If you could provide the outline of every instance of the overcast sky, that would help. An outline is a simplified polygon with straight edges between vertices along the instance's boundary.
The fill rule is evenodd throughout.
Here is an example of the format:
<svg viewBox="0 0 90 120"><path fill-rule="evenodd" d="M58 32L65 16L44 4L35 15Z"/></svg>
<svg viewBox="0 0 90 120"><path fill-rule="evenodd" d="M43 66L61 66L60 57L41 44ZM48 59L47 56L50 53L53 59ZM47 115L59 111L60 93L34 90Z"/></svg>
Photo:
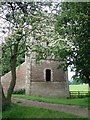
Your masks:
<svg viewBox="0 0 90 120"><path fill-rule="evenodd" d="M70 67L68 67L68 80L70 81L73 75L75 75L75 72L72 72L70 71Z"/></svg>

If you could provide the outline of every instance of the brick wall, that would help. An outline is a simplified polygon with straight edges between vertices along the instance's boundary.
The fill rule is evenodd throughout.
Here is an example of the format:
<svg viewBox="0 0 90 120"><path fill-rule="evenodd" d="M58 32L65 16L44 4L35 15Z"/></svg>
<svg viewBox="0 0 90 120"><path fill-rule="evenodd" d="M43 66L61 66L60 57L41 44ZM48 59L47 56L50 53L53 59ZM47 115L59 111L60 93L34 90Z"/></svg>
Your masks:
<svg viewBox="0 0 90 120"><path fill-rule="evenodd" d="M63 70L61 69L57 69L58 65L59 65L58 61L50 60L52 61L48 60L41 60L43 61L39 64L36 64L35 61L35 59L32 59L32 63L31 74L31 80L34 82L40 82L38 81L44 82L45 80L45 69L51 69L52 73L51 72L52 76L51 74L52 80L53 82L57 82L55 81L60 82L65 82L65 74Z"/></svg>
<svg viewBox="0 0 90 120"><path fill-rule="evenodd" d="M65 72L61 69L57 69L57 68L59 64L59 62L58 61L50 60L43 60L39 63L41 64L37 64L34 62L36 62L34 58L32 60L31 69L30 67L31 72L30 73L28 72L30 76L30 81L28 78L28 81L26 85L26 93L27 95L40 96L56 97L68 97L69 95L68 87L68 83L67 78ZM52 77L51 81L46 81L45 76L45 70L47 69L51 69L51 75L52 73L51 77Z"/></svg>
<svg viewBox="0 0 90 120"><path fill-rule="evenodd" d="M26 70L26 64L24 61L24 63L17 67L16 70L16 81L15 90L21 89L25 88L25 84ZM10 84L11 78L11 72L8 72L8 73L1 77L1 82L4 89L5 94Z"/></svg>
<svg viewBox="0 0 90 120"><path fill-rule="evenodd" d="M65 78L65 74L62 69L57 69L59 63L57 61L51 60L52 61L48 60L41 60L43 61L39 64L36 64L35 61L35 59L32 59L32 64L30 69L27 69L27 65L28 67L31 65L27 63L31 61L25 62L16 68L17 69L16 72L16 83L15 90L17 90L25 88L27 92L25 92L29 94L27 95L32 95L54 97L67 97L69 95L68 92L68 88L67 79ZM10 83L11 79L11 72L8 73L3 76L2 75L1 81L5 92L6 92ZM45 69L51 69L52 71L52 81L48 82L46 82L45 77ZM30 77L29 79L26 74L26 68L28 72L28 73ZM28 78L28 80L26 84L25 81L26 83L26 78ZM30 71L32 72L29 72Z"/></svg>

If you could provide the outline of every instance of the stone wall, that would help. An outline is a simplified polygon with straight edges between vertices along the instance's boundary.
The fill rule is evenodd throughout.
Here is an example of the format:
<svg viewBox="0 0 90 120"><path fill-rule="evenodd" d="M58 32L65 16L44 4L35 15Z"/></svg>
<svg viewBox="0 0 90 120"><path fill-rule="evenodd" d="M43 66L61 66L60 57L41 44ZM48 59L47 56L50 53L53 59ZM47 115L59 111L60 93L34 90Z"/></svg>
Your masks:
<svg viewBox="0 0 90 120"><path fill-rule="evenodd" d="M15 89L13 90L17 90L25 88L25 84L26 70L26 64L24 61L24 63L17 67L16 70L16 82ZM1 82L5 93L6 93L8 88L10 84L11 78L11 72L8 72L8 73L1 77Z"/></svg>
<svg viewBox="0 0 90 120"><path fill-rule="evenodd" d="M35 61L35 59L32 59L31 74L31 81L36 82L44 82L45 80L45 70L47 69L51 69L51 78L52 80L50 81L56 82L54 81L61 82L65 82L66 81L65 78L65 74L63 70L61 69L57 69L59 64L59 62L58 61L50 60L43 60L39 63L41 64L36 64Z"/></svg>
<svg viewBox="0 0 90 120"><path fill-rule="evenodd" d="M66 82L32 82L31 85L31 90L30 94L35 96L39 96L52 97L64 97L62 98L67 97L69 96L69 94Z"/></svg>
<svg viewBox="0 0 90 120"><path fill-rule="evenodd" d="M57 61L51 60L41 60L43 61L39 64L36 64L35 61L35 59L31 59L30 57L27 57L25 62L16 68L16 85L14 90L17 90L25 88L27 96L28 95L44 96L51 97L68 97L69 93L68 88L68 82L67 77L65 73L62 69L57 69L59 63ZM1 80L4 90L4 92L6 92L10 84L11 78L11 72L10 72L6 74L2 77L1 76ZM46 81L45 78L45 69L51 69L52 75L51 74L52 80L50 81Z"/></svg>
<svg viewBox="0 0 90 120"><path fill-rule="evenodd" d="M61 69L57 69L59 64L59 62L54 60L43 60L38 64L36 64L35 59L30 60L32 59L28 58L27 58L29 62L31 60L31 67L30 64L27 64L27 73L26 90L27 90L26 94L36 96L40 96L55 97L67 97L69 96L68 81L67 74ZM52 77L51 81L46 81L45 78L45 70L47 69L51 69L51 79ZM31 72L28 71L31 70Z"/></svg>

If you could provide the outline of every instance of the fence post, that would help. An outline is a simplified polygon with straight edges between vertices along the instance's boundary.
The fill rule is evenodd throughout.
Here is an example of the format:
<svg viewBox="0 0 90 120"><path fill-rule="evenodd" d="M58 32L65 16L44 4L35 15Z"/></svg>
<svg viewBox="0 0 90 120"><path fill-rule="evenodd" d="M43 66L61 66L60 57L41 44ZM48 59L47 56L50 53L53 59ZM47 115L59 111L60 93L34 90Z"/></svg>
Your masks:
<svg viewBox="0 0 90 120"><path fill-rule="evenodd" d="M88 97L90 97L90 91L88 91Z"/></svg>
<svg viewBox="0 0 90 120"><path fill-rule="evenodd" d="M80 96L80 91L78 91L78 99Z"/></svg>
<svg viewBox="0 0 90 120"><path fill-rule="evenodd" d="M71 97L71 91L69 91L70 99Z"/></svg>

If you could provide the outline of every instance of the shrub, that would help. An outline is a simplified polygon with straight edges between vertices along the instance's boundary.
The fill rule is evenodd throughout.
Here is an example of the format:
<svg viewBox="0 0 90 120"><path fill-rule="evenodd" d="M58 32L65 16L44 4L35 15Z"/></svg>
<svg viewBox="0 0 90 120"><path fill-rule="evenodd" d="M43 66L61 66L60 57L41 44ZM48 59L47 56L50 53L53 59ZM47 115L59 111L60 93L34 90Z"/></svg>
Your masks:
<svg viewBox="0 0 90 120"><path fill-rule="evenodd" d="M19 89L21 90L16 90L12 93L15 94L23 94L24 96L25 92L25 89Z"/></svg>

